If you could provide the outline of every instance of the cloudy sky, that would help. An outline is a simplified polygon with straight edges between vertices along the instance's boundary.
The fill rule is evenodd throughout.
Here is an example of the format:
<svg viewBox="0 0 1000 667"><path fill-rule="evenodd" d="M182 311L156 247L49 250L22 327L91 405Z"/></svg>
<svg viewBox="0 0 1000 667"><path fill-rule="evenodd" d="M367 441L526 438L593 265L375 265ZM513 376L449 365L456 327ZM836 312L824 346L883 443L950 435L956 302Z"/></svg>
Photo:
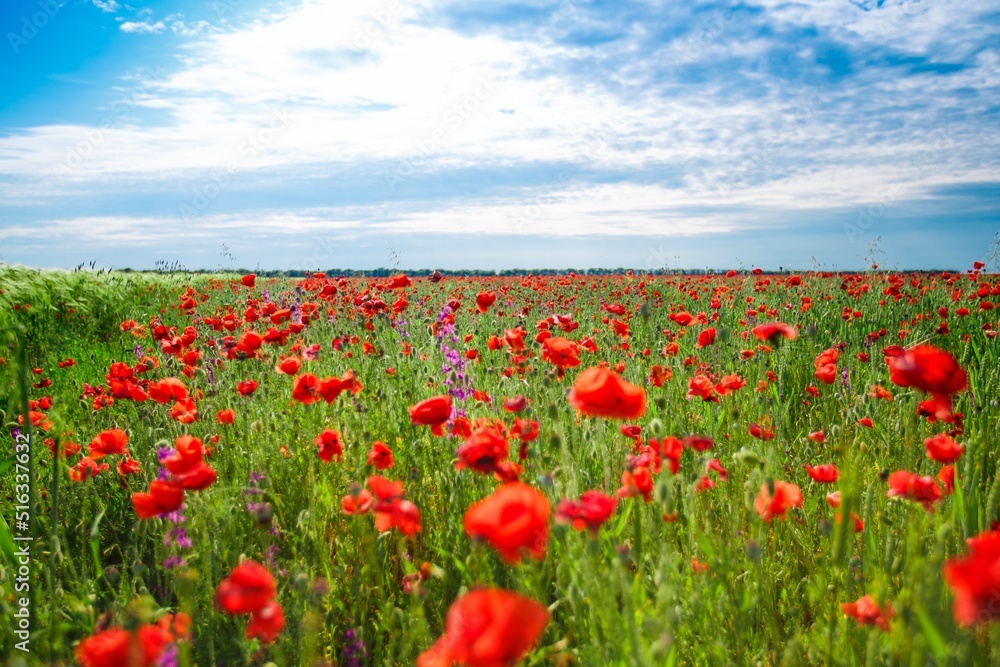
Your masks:
<svg viewBox="0 0 1000 667"><path fill-rule="evenodd" d="M861 268L874 259L887 268L964 268L989 255L1000 224L1000 0L760 0L744 3L636 0L372 0L161 0L5 0L0 11L0 261L56 268L94 261L100 266L150 268L159 260L195 268L723 268Z"/></svg>

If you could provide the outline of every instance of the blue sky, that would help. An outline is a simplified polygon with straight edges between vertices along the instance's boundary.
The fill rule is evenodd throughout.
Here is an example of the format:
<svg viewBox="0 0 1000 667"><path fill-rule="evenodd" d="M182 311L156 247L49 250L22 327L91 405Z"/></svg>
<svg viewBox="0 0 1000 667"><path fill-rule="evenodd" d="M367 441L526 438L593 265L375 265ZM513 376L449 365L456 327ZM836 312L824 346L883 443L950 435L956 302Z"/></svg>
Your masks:
<svg viewBox="0 0 1000 667"><path fill-rule="evenodd" d="M925 0L763 0L747 3L564 0L508 2L405 0L342 1L184 0L7 0L0 9L0 262L65 268L95 260L100 266L151 268L159 259L193 268L590 268L863 268L872 259L889 268L962 268L989 258L1000 224L1000 1L948 3Z"/></svg>

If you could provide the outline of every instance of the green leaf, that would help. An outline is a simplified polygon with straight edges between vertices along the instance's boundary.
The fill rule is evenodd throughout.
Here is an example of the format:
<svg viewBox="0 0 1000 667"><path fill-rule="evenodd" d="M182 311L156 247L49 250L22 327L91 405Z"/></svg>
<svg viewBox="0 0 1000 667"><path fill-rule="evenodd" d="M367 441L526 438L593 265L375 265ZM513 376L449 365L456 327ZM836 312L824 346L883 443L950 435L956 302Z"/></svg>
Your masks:
<svg viewBox="0 0 1000 667"><path fill-rule="evenodd" d="M947 663L948 655L948 646L944 639L925 610L919 607L914 610L926 638L939 664Z"/></svg>

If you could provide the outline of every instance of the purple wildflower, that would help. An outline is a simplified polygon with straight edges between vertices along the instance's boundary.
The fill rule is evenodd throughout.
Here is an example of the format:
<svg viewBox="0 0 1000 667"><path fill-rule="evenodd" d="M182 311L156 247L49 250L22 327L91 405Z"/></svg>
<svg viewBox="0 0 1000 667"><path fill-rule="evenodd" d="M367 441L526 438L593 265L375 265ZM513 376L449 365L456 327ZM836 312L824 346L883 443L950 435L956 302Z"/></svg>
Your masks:
<svg viewBox="0 0 1000 667"><path fill-rule="evenodd" d="M177 667L179 659L179 649L176 643L170 643L162 652L156 663L157 667Z"/></svg>
<svg viewBox="0 0 1000 667"><path fill-rule="evenodd" d="M367 652L365 644L357 632L354 629L350 628L345 631L344 638L345 644L340 663L346 667L361 667L363 661L367 656Z"/></svg>

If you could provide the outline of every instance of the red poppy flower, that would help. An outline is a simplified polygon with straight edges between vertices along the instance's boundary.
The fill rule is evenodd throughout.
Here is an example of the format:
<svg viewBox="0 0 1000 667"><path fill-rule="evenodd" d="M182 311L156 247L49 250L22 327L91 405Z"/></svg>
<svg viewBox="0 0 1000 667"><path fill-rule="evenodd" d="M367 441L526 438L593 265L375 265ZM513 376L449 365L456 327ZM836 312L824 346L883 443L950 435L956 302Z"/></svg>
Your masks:
<svg viewBox="0 0 1000 667"><path fill-rule="evenodd" d="M672 378L672 372L670 368L666 368L656 363L655 365L651 366L649 371L648 380L654 387L662 387L664 383Z"/></svg>
<svg viewBox="0 0 1000 667"><path fill-rule="evenodd" d="M790 325L778 322L772 322L758 325L751 330L751 333L761 341L775 343L777 339L783 337L789 340L793 340L797 337L798 333L797 329Z"/></svg>
<svg viewBox="0 0 1000 667"><path fill-rule="evenodd" d="M887 604L881 609L870 595L865 595L855 602L847 603L841 603L841 608L844 614L855 619L859 623L863 625L873 625L884 631L888 631L888 622L894 614L891 604Z"/></svg>
<svg viewBox="0 0 1000 667"><path fill-rule="evenodd" d="M282 608L278 602L271 600L260 609L252 613L251 618L246 629L245 635L248 639L259 638L263 644L269 644L275 641L285 625L285 620Z"/></svg>
<svg viewBox="0 0 1000 667"><path fill-rule="evenodd" d="M139 628L134 634L122 628L111 628L83 639L74 651L75 660L83 667L150 667L157 662L167 645L173 638L169 633L154 625L146 625Z"/></svg>
<svg viewBox="0 0 1000 667"><path fill-rule="evenodd" d="M239 359L251 358L256 355L257 350L261 348L265 341L265 337L254 331L244 331L237 342L235 348L235 353L234 358Z"/></svg>
<svg viewBox="0 0 1000 667"><path fill-rule="evenodd" d="M713 471L715 471L718 475L721 481L726 481L728 477L728 472L717 458L713 458L706 463L706 473Z"/></svg>
<svg viewBox="0 0 1000 667"><path fill-rule="evenodd" d="M468 467L479 473L488 474L495 472L500 463L507 460L509 453L509 446L507 441L495 426L487 425L476 429L462 445L458 448L457 453L458 460L455 464L455 469L460 470Z"/></svg>
<svg viewBox="0 0 1000 667"><path fill-rule="evenodd" d="M188 389L180 379L176 378L166 378L157 382L150 383L147 389L150 398L156 402L162 404L166 404L176 400L182 399L188 397Z"/></svg>
<svg viewBox="0 0 1000 667"><path fill-rule="evenodd" d="M635 497L641 495L646 503L652 501L653 479L650 470L644 466L638 466L630 470L623 471L620 480L621 486L616 493L616 499Z"/></svg>
<svg viewBox="0 0 1000 667"><path fill-rule="evenodd" d="M822 431L817 431L810 433L807 437L808 439L820 444L824 443L826 439L825 433Z"/></svg>
<svg viewBox="0 0 1000 667"><path fill-rule="evenodd" d="M943 491L946 495L951 495L954 491L955 472L955 467L951 465L943 465L935 479L941 484Z"/></svg>
<svg viewBox="0 0 1000 667"><path fill-rule="evenodd" d="M501 667L514 664L522 659L537 642L548 622L548 613L545 607L532 599L510 591L489 588L473 589L453 602L445 618L445 632L432 647L417 657L416 667L450 667L455 664L469 667Z"/></svg>
<svg viewBox="0 0 1000 667"><path fill-rule="evenodd" d="M196 403L190 398L184 398L175 402L168 413L171 418L183 424L190 424L197 420L198 413Z"/></svg>
<svg viewBox="0 0 1000 667"><path fill-rule="evenodd" d="M525 350L525 343L523 338L526 333L522 327L516 327L518 328L505 330L504 335L504 340L513 352L517 353Z"/></svg>
<svg viewBox="0 0 1000 667"><path fill-rule="evenodd" d="M800 489L797 485L781 481L773 481L773 494L766 483L762 485L760 491L754 502L754 509L762 518L765 522L769 522L775 517L784 518L787 511L794 507L801 507L803 499Z"/></svg>
<svg viewBox="0 0 1000 667"><path fill-rule="evenodd" d="M391 277L387 285L387 289L397 289L407 287L412 285L412 282L405 273Z"/></svg>
<svg viewBox="0 0 1000 667"><path fill-rule="evenodd" d="M619 429L620 433L624 436L636 440L640 439L642 427L638 425L623 424Z"/></svg>
<svg viewBox="0 0 1000 667"><path fill-rule="evenodd" d="M539 431L539 423L535 420L531 420L515 418L513 424L508 432L511 437L519 439L523 443L534 441L538 437Z"/></svg>
<svg viewBox="0 0 1000 667"><path fill-rule="evenodd" d="M839 478L839 471L834 464L823 464L818 466L804 465L803 467L811 479L819 483L833 483Z"/></svg>
<svg viewBox="0 0 1000 667"><path fill-rule="evenodd" d="M127 457L119 462L116 467L117 473L122 476L130 474L137 474L141 469L139 462L129 457Z"/></svg>
<svg viewBox="0 0 1000 667"><path fill-rule="evenodd" d="M520 394L513 397L505 399L502 403L502 406L505 411L513 413L517 413L522 411L528 406L528 399L523 395Z"/></svg>
<svg viewBox="0 0 1000 667"><path fill-rule="evenodd" d="M640 387L631 384L621 378L611 370L599 367L592 367L582 372L575 381L568 395L569 404L584 414L590 416L619 419L637 419L645 413L646 405L645 391Z"/></svg>
<svg viewBox="0 0 1000 667"><path fill-rule="evenodd" d="M691 314L685 311L682 311L678 313L670 314L669 318L680 326L685 327L691 324L696 319Z"/></svg>
<svg viewBox="0 0 1000 667"><path fill-rule="evenodd" d="M235 567L231 572L218 586L215 598L215 603L217 607L229 614L242 614L258 612L276 598L276 587L274 579L265 567L253 561L247 560Z"/></svg>
<svg viewBox="0 0 1000 667"><path fill-rule="evenodd" d="M438 437L444 434L444 425L450 417L452 409L452 397L447 395L439 395L420 402L408 408L411 424L431 426L431 432Z"/></svg>
<svg viewBox="0 0 1000 667"><path fill-rule="evenodd" d="M906 350L899 356L886 358L890 371L890 380L896 385L906 387L912 386L931 394L935 402L937 419L945 420L951 416L951 396L968 388L967 375L950 354L931 345L923 344Z"/></svg>
<svg viewBox="0 0 1000 667"><path fill-rule="evenodd" d="M714 448L715 444L713 439L707 436L685 436L681 441L684 446L699 452L707 451ZM664 450L666 450L666 446L664 444Z"/></svg>
<svg viewBox="0 0 1000 667"><path fill-rule="evenodd" d="M379 501L388 501L402 496L403 490L403 486L401 482L389 480L379 475L369 476L366 482L367 485L375 495Z"/></svg>
<svg viewBox="0 0 1000 667"><path fill-rule="evenodd" d="M482 538L497 550L502 559L509 564L520 562L524 550L532 558L540 560L544 557L549 534L548 520L551 510L547 499L541 492L521 482L513 482L500 486L493 495L473 504L466 512L464 519L465 532L473 539Z"/></svg>
<svg viewBox="0 0 1000 667"><path fill-rule="evenodd" d="M873 398L889 400L891 401L894 398L890 392L880 385L873 385L868 395Z"/></svg>
<svg viewBox="0 0 1000 667"><path fill-rule="evenodd" d="M204 459L204 447L201 439L186 435L175 438L175 452L161 461L170 473L179 475L189 471Z"/></svg>
<svg viewBox="0 0 1000 667"><path fill-rule="evenodd" d="M414 503L397 497L387 501L380 501L373 504L373 510L375 514L375 528L380 532L385 532L396 526L406 536L411 537L422 529L420 512Z"/></svg>
<svg viewBox="0 0 1000 667"><path fill-rule="evenodd" d="M384 442L378 441L373 442L372 447L367 456L367 464L374 465L377 470L384 470L393 467L394 463L392 450Z"/></svg>
<svg viewBox="0 0 1000 667"><path fill-rule="evenodd" d="M492 306L496 299L496 294L493 292L488 292L484 291L478 293L476 297L476 302L477 312L484 313Z"/></svg>
<svg viewBox="0 0 1000 667"><path fill-rule="evenodd" d="M564 337L557 336L546 338L542 343L542 349L541 358L546 361L561 369L573 367L580 365L579 353L580 349L577 343Z"/></svg>
<svg viewBox="0 0 1000 667"><path fill-rule="evenodd" d="M749 427L748 432L753 437L765 441L772 440L775 436L774 432L761 425L753 422Z"/></svg>
<svg viewBox="0 0 1000 667"><path fill-rule="evenodd" d="M938 434L928 438L924 442L927 456L933 460L945 464L952 463L958 459L964 451L964 447L956 442L946 434Z"/></svg>
<svg viewBox="0 0 1000 667"><path fill-rule="evenodd" d="M235 419L235 411L231 409L226 409L222 410L219 410L216 415L216 421L220 424L228 425L233 423Z"/></svg>
<svg viewBox="0 0 1000 667"><path fill-rule="evenodd" d="M319 381L316 376L310 373L305 373L294 378L292 386L292 399L304 404L309 404L322 397L317 396Z"/></svg>
<svg viewBox="0 0 1000 667"><path fill-rule="evenodd" d="M946 560L943 569L944 578L954 593L953 614L956 622L964 626L976 625L1000 618L1000 530L993 529L966 540L970 551L967 556Z"/></svg>
<svg viewBox="0 0 1000 667"><path fill-rule="evenodd" d="M348 515L361 515L367 513L371 508L375 499L369 491L360 487L360 485L352 485L350 493L342 498L341 502L342 512Z"/></svg>
<svg viewBox="0 0 1000 667"><path fill-rule="evenodd" d="M281 359L275 369L279 373L287 375L294 375L300 371L302 361L297 357L287 357L282 359Z"/></svg>
<svg viewBox="0 0 1000 667"><path fill-rule="evenodd" d="M341 393L346 389L345 383L341 378L333 377L327 377L320 381L316 391L320 398L324 400L327 404L332 404Z"/></svg>
<svg viewBox="0 0 1000 667"><path fill-rule="evenodd" d="M716 337L716 328L708 328L699 333L699 335L695 347L697 349L703 348L714 344Z"/></svg>
<svg viewBox="0 0 1000 667"><path fill-rule="evenodd" d="M737 374L730 374L722 377L720 381L715 386L715 390L719 396L724 396L733 391L735 391L746 386L746 381Z"/></svg>
<svg viewBox="0 0 1000 667"><path fill-rule="evenodd" d="M929 476L922 477L915 473L903 470L899 470L891 474L888 478L889 489L887 493L888 498L900 497L923 504L925 509L931 512L933 503L941 500L943 496L940 488L934 479Z"/></svg>
<svg viewBox="0 0 1000 667"><path fill-rule="evenodd" d="M327 428L322 431L313 439L318 448L318 457L325 462L330 462L335 457L338 462L342 460L343 449L339 434L337 431Z"/></svg>
<svg viewBox="0 0 1000 667"><path fill-rule="evenodd" d="M119 455L127 453L128 436L122 429L111 429L103 431L95 436L89 446L89 454L92 459L97 460L107 455Z"/></svg>
<svg viewBox="0 0 1000 667"><path fill-rule="evenodd" d="M465 415L460 415L451 420L450 435L464 439L468 438L472 433L472 426L470 420Z"/></svg>
<svg viewBox="0 0 1000 667"><path fill-rule="evenodd" d="M240 395L245 396L250 396L258 389L258 383L253 380L247 380L245 381L241 381L237 383L237 390Z"/></svg>
<svg viewBox="0 0 1000 667"><path fill-rule="evenodd" d="M68 469L68 475L72 481L78 482L95 477L101 472L109 469L109 464L99 464L92 458L88 456L83 458L75 465Z"/></svg>
<svg viewBox="0 0 1000 667"><path fill-rule="evenodd" d="M698 374L690 378L688 385L687 399L700 398L705 402L719 402L719 397L710 378L702 374Z"/></svg>
<svg viewBox="0 0 1000 667"><path fill-rule="evenodd" d="M555 522L562 524L570 525L577 530L588 529L592 537L596 537L598 529L608 520L614 511L617 503L616 499L596 490L588 490L582 494L578 501L564 499L560 501L555 512Z"/></svg>
<svg viewBox="0 0 1000 667"><path fill-rule="evenodd" d="M150 483L149 493L133 493L131 499L136 514L139 519L147 519L178 510L183 503L184 495L184 490L174 483L160 480L155 480Z"/></svg>
<svg viewBox="0 0 1000 667"><path fill-rule="evenodd" d="M251 288L255 286L256 274L247 274L241 277L241 284L246 287Z"/></svg>
<svg viewBox="0 0 1000 667"><path fill-rule="evenodd" d="M199 462L182 474L172 475L172 481L185 490L198 491L206 489L216 481L217 477L217 473L213 468L203 461Z"/></svg>
<svg viewBox="0 0 1000 667"><path fill-rule="evenodd" d="M839 350L836 348L831 348L826 350L816 357L814 363L815 371L814 375L820 381L826 384L831 384L836 380L837 374L837 369L836 365L839 355Z"/></svg>

